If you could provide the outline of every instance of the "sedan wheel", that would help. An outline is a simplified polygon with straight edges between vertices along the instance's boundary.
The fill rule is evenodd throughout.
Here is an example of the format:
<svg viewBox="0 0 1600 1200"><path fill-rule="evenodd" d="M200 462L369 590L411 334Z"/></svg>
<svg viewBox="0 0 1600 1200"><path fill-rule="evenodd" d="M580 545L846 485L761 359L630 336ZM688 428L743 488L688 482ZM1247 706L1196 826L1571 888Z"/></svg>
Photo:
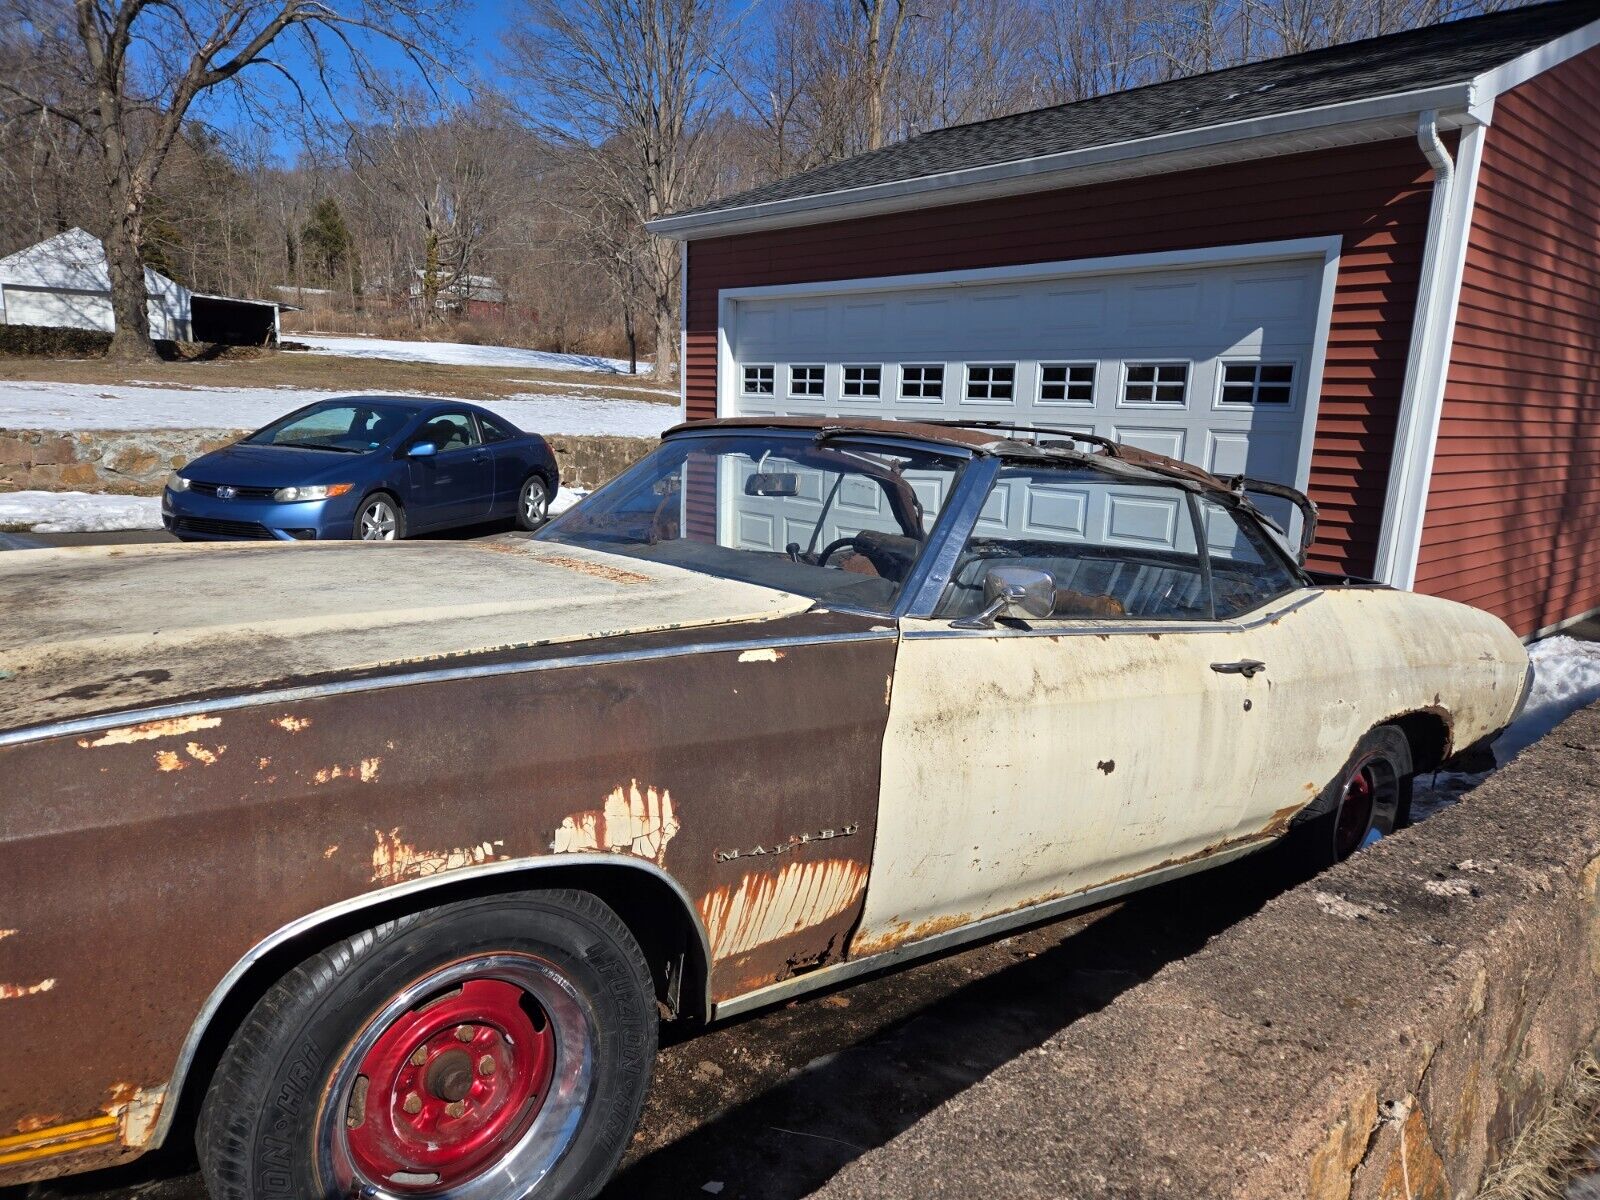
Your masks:
<svg viewBox="0 0 1600 1200"><path fill-rule="evenodd" d="M394 541L404 536L402 513L395 501L388 497L380 495L369 498L363 505L357 517L355 535L358 540L369 541Z"/></svg>
<svg viewBox="0 0 1600 1200"><path fill-rule="evenodd" d="M1413 767L1409 740L1398 728L1383 725L1365 735L1336 780L1297 818L1290 839L1299 846L1299 856L1308 870L1317 871L1349 857L1368 843L1393 832L1408 810Z"/></svg>
<svg viewBox="0 0 1600 1200"><path fill-rule="evenodd" d="M517 518L517 523L520 528L527 530L537 529L549 519L550 497L547 485L541 477L536 475L530 477L522 486L519 496Z"/></svg>
<svg viewBox="0 0 1600 1200"><path fill-rule="evenodd" d="M292 969L258 1001L221 1057L201 1112L196 1141L209 1192L217 1200L275 1200L284 1196L363 1197L375 1200L565 1200L594 1195L616 1167L637 1123L655 1054L658 1016L650 968L626 924L591 893L553 890L474 898L409 915L351 935Z"/></svg>

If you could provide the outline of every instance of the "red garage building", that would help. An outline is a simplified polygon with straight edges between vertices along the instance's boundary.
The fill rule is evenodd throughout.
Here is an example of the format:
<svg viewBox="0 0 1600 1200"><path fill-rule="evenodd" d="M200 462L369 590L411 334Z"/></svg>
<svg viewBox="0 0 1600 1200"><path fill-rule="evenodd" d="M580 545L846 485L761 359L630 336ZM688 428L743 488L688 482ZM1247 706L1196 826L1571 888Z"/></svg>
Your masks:
<svg viewBox="0 0 1600 1200"><path fill-rule="evenodd" d="M1600 229L1600 0L1562 0L934 132L654 222L653 232L685 240L684 401L687 417L792 412L1014 420L1091 430L1231 473L1282 479L1310 492L1324 514L1311 564L1464 600L1499 613L1522 634L1548 631L1600 605Z"/></svg>

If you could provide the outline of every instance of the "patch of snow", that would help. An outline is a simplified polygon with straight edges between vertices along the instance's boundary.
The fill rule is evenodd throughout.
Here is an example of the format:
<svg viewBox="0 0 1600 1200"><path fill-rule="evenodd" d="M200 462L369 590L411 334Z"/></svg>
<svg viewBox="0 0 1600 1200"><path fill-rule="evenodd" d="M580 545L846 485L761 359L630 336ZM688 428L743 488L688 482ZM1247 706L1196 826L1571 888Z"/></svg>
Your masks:
<svg viewBox="0 0 1600 1200"><path fill-rule="evenodd" d="M608 382L562 381L558 386L564 389L603 389L609 392L622 392L636 394L657 396L676 401L680 396L677 388L659 388ZM533 379L521 379L511 381L539 386L549 386L549 381Z"/></svg>
<svg viewBox="0 0 1600 1200"><path fill-rule="evenodd" d="M1497 738L1492 747L1496 763L1503 764L1541 738L1572 713L1600 698L1600 643L1579 640L1566 635L1554 635L1529 646L1529 656L1534 668L1534 678L1527 703L1521 716ZM1451 805L1482 782L1491 772L1440 772L1417 778L1412 805L1413 820L1420 820Z"/></svg>
<svg viewBox="0 0 1600 1200"><path fill-rule="evenodd" d="M408 341L362 337L290 333L283 339L306 345L316 352L343 357L375 358L406 362L469 366L484 366L627 374L627 360L498 346L484 346L445 342Z"/></svg>
<svg viewBox="0 0 1600 1200"><path fill-rule="evenodd" d="M0 427L75 431L97 429L256 429L308 403L357 393L347 389L332 391L288 387L194 389L178 386L91 385L48 382L0 381ZM486 399L478 403L527 431L548 434L656 437L681 419L676 405L574 394L518 394L512 397Z"/></svg>
<svg viewBox="0 0 1600 1200"><path fill-rule="evenodd" d="M159 498L65 492L22 491L0 494L0 528L19 528L38 533L68 533L125 530L154 530L162 528Z"/></svg>
<svg viewBox="0 0 1600 1200"><path fill-rule="evenodd" d="M555 516L565 512L589 494L588 490L560 487L549 505L549 514Z"/></svg>

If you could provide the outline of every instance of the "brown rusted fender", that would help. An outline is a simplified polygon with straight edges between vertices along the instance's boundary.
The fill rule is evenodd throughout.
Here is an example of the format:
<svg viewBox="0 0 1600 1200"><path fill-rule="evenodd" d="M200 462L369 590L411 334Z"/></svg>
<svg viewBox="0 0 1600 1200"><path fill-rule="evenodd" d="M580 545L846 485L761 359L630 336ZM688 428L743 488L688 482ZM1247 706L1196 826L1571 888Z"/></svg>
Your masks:
<svg viewBox="0 0 1600 1200"><path fill-rule="evenodd" d="M743 650L742 642L871 633L869 618L802 615L714 630L681 631L582 644L586 655L726 641L716 652L477 677L213 712L0 748L0 877L6 881L0 976L9 990L0 1010L26 1004L29 1037L0 1039L0 1078L31 1080L0 1095L0 1133L114 1116L120 1125L89 1130L109 1157L149 1130L189 1028L215 986L257 942L311 911L420 878L488 862L571 854L575 862L636 860L662 867L691 898L711 941L713 997L750 990L839 955L860 910L873 838L881 743L895 643L891 635L853 641ZM560 660L561 648L471 657L452 667ZM50 1071L38 1070L40 1046L79 1047L51 1057Z"/></svg>

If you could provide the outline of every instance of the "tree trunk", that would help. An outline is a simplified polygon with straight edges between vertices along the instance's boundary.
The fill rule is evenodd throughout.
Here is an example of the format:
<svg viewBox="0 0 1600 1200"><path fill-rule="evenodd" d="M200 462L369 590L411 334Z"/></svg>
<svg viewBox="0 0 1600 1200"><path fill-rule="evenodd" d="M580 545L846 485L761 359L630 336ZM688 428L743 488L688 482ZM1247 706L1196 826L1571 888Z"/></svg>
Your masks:
<svg viewBox="0 0 1600 1200"><path fill-rule="evenodd" d="M157 358L149 327L147 294L142 257L139 251L139 220L136 205L120 189L112 188L108 207L114 218L103 241L109 274L114 330L108 357L119 362L149 362Z"/></svg>
<svg viewBox="0 0 1600 1200"><path fill-rule="evenodd" d="M637 346L637 340L632 301L630 297L624 303L624 316L625 334L628 346L629 364L629 375L638 375Z"/></svg>
<svg viewBox="0 0 1600 1200"><path fill-rule="evenodd" d="M676 354L675 335L679 265L676 244L658 237L653 248L652 260L654 268L653 292L656 345L652 376L656 381L671 381Z"/></svg>

